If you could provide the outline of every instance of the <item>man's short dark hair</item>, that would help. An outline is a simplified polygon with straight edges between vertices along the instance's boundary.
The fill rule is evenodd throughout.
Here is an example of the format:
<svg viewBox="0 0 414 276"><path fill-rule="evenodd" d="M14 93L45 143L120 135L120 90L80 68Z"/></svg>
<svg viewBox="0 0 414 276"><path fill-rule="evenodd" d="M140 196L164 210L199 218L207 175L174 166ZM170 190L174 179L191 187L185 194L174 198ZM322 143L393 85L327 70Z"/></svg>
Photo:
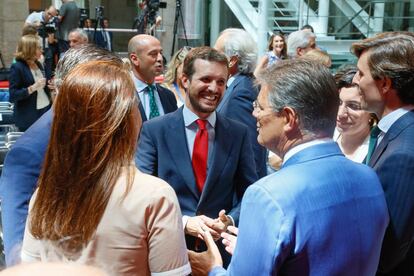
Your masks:
<svg viewBox="0 0 414 276"><path fill-rule="evenodd" d="M194 48L189 52L184 60L183 67L183 73L191 80L192 77L195 71L194 70L194 64L197 59L208 60L206 61L216 62L220 63L224 65L228 68L228 61L226 56L213 48L206 46L202 46L204 47L198 47Z"/></svg>
<svg viewBox="0 0 414 276"><path fill-rule="evenodd" d="M315 138L328 137L332 137L336 124L336 119L339 103L339 95L333 78L328 68L317 62L300 59L293 59L281 61L267 69L263 73L258 76L260 83L269 87L269 103L275 112L279 112L285 107L289 107L295 110L298 115L301 130Z"/></svg>
<svg viewBox="0 0 414 276"><path fill-rule="evenodd" d="M386 77L390 79L392 83L392 87L396 90L401 101L405 104L414 104L414 34L406 32L390 32L378 34L374 37L365 39L352 45L351 50L357 57L361 56L363 52L369 51L368 64L372 77L377 80Z"/></svg>

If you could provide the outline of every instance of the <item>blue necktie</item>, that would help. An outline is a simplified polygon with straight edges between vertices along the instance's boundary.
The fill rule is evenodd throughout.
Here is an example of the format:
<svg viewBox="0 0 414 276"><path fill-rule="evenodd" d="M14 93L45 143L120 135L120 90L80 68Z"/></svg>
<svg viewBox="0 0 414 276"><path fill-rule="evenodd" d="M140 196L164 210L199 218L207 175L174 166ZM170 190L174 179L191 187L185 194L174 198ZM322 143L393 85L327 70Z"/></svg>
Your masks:
<svg viewBox="0 0 414 276"><path fill-rule="evenodd" d="M151 119L159 116L160 115L157 104L156 103L154 93L154 89L153 85L149 85L147 86L148 90L149 98L150 110L149 119Z"/></svg>

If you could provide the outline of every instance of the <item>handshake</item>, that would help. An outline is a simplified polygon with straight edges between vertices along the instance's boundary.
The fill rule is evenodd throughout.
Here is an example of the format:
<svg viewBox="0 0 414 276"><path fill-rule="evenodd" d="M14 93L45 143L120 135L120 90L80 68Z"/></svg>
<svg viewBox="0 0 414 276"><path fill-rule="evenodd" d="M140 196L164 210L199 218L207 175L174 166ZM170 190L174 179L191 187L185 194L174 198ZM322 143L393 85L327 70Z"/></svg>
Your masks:
<svg viewBox="0 0 414 276"><path fill-rule="evenodd" d="M214 219L208 217L203 215L193 217L189 217L185 226L185 233L189 235L203 239L203 233L206 231L210 232L215 241L216 240L220 239L221 233L226 232L228 227L234 225L233 219L229 216L227 216L225 210L220 210L218 218Z"/></svg>
<svg viewBox="0 0 414 276"><path fill-rule="evenodd" d="M46 85L46 78L42 78L38 80L34 83L34 84L28 87L29 94L32 94L34 92L44 88Z"/></svg>

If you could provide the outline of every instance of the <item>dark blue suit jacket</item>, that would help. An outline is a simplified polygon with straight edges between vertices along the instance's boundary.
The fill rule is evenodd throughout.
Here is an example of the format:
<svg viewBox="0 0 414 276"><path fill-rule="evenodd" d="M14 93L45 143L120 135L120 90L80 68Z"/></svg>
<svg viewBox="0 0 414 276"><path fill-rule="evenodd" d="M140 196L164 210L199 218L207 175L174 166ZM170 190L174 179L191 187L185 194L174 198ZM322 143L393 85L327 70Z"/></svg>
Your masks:
<svg viewBox="0 0 414 276"><path fill-rule="evenodd" d="M52 120L52 110L49 110L26 131L16 142L6 157L0 181L1 214L3 226L3 238L7 265L12 265L16 257L20 259L20 248L23 238L28 209L29 201L34 191L37 186L37 182L49 140Z"/></svg>
<svg viewBox="0 0 414 276"><path fill-rule="evenodd" d="M37 90L30 95L28 91L28 87L34 84L34 79L29 67L24 61L17 60L16 63L12 64L11 69L9 80L10 80L10 101L14 103L14 118L16 126L23 131L33 124L42 114L36 109L37 95ZM40 63L37 63L38 66L43 72L43 68ZM47 87L45 87L45 91L50 98L50 96Z"/></svg>
<svg viewBox="0 0 414 276"><path fill-rule="evenodd" d="M246 127L235 121L226 118L217 113L214 147L203 192L200 196L197 189L190 156L188 151L182 107L179 110L161 117L150 120L143 124L136 156L137 167L143 172L157 176L163 179L173 187L177 195L183 215L193 216L202 214L216 219L220 210L225 209L238 223L241 199L247 187L257 179L253 164L252 150Z"/></svg>
<svg viewBox="0 0 414 276"><path fill-rule="evenodd" d="M336 143L329 142L308 147L296 153L284 163L280 170L260 180L248 188L242 202L237 244L227 273L221 268L214 269L209 275L292 275L296 276L313 275L342 275L357 276L375 275L381 249L381 244L389 219L383 190L375 173L367 166L350 161L343 155Z"/></svg>
<svg viewBox="0 0 414 276"><path fill-rule="evenodd" d="M177 110L177 101L173 93L168 89L156 84L156 86L161 103L164 110L164 114L170 113ZM147 118L144 109L140 101L139 106L139 108L141 116L143 122L147 121Z"/></svg>
<svg viewBox="0 0 414 276"><path fill-rule="evenodd" d="M266 167L267 155L267 150L258 143L257 139L258 133L257 134L256 119L252 116L253 108L252 103L257 99L258 93L258 89L254 85L252 76L244 75L239 74L227 89L220 104L217 109L220 114L245 124L248 128L249 137L250 137L253 148L254 156L256 167L256 172L259 178L261 178L267 175Z"/></svg>
<svg viewBox="0 0 414 276"><path fill-rule="evenodd" d="M110 51L113 51L113 33L108 31L110 38L111 49L108 49L108 44L107 46L106 38L100 29L95 30L97 31L91 31L92 33L93 39L95 44L100 47L106 49Z"/></svg>
<svg viewBox="0 0 414 276"><path fill-rule="evenodd" d="M369 165L374 168L378 175L384 190L390 215L390 223L386 232L383 243L379 267L379 271L391 275L413 275L414 271L414 248L413 244L414 238L414 111L411 111L400 118L394 123L385 135L383 139L374 152L370 161Z"/></svg>

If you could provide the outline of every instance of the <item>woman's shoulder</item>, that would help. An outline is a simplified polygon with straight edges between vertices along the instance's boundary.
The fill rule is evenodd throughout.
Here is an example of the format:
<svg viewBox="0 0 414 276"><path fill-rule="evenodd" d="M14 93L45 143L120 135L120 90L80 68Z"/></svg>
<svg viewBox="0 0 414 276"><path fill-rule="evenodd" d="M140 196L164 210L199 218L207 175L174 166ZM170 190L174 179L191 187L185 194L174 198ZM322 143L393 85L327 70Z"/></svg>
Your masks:
<svg viewBox="0 0 414 276"><path fill-rule="evenodd" d="M163 180L159 178L142 172L135 168L134 169L134 178L131 185L128 195L128 197L134 198L138 197L140 198L147 199L163 197L168 197L175 196L175 193L173 189L168 183ZM124 174L120 181L124 184L120 186L123 186L126 188L127 178L127 174Z"/></svg>
<svg viewBox="0 0 414 276"><path fill-rule="evenodd" d="M14 63L11 66L11 68L23 68L28 67L27 63L24 60L20 59L16 59Z"/></svg>

